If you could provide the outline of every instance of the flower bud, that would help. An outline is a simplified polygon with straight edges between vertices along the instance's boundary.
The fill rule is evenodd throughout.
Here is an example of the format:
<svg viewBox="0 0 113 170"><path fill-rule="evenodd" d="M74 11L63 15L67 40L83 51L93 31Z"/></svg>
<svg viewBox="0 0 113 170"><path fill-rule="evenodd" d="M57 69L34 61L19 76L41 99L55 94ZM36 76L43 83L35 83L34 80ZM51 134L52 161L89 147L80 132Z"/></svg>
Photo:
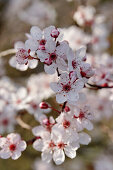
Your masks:
<svg viewBox="0 0 113 170"><path fill-rule="evenodd" d="M42 101L39 105L40 109L48 109L49 107L47 103L43 102Z"/></svg>

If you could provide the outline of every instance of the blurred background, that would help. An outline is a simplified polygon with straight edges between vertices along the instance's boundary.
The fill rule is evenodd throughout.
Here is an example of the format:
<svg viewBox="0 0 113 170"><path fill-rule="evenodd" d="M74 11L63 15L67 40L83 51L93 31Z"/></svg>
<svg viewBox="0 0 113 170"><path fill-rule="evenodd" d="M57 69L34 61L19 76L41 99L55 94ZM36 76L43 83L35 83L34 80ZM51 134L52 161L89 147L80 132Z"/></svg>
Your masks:
<svg viewBox="0 0 113 170"><path fill-rule="evenodd" d="M26 39L25 33L29 33L29 31L32 25L36 25L43 29L44 28L50 25L54 25L59 28L67 28L73 25L77 25L75 21L73 20L73 16L78 6L83 4L85 0L84 1L80 0L0 0L0 52L9 49L13 49L15 41L25 41ZM113 109L111 116L109 120L105 118L101 121L96 122L94 126L94 130L90 132L92 138L92 142L87 146L82 146L77 152L77 157L72 160L67 158L63 165L59 166L55 166L53 163L48 165L41 161L40 154L31 147L33 146L28 146L27 150L22 155L18 160L14 161L10 159L8 160L0 160L0 170L47 170L94 170L113 170ZM26 71L22 72L10 66L8 62L12 55L8 55L0 59L0 77L1 79L4 75L9 77L12 82L22 85L25 85L28 78L33 74L37 74L43 71L43 66L39 65L36 69L29 69ZM111 29L109 37L110 45L108 51L112 56L113 54L113 0L87 0L87 4L95 7L97 12L100 13L107 18L107 23L110 29ZM24 139L32 138L32 134L26 130L21 128L17 124L15 131L20 133ZM37 125L37 122L32 119L30 115L24 118L27 123L33 125ZM53 100L49 99L49 102L53 104ZM108 105L107 107L106 113L109 109Z"/></svg>

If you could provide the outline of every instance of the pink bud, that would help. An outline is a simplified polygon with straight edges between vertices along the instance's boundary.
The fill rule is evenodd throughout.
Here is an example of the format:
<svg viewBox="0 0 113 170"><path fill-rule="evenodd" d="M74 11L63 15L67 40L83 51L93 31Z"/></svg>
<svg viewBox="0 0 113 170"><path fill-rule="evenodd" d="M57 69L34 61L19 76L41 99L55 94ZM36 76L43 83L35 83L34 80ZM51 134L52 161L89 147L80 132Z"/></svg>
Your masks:
<svg viewBox="0 0 113 170"><path fill-rule="evenodd" d="M39 105L40 108L43 109L48 109L49 107L47 103L43 102L42 101Z"/></svg>

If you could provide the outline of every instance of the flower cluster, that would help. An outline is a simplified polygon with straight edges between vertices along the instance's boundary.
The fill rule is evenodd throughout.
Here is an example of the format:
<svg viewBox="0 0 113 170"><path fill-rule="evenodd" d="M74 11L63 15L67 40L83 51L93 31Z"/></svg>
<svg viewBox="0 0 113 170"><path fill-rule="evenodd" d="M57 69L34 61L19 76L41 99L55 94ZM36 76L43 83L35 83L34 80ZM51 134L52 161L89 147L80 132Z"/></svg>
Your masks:
<svg viewBox="0 0 113 170"><path fill-rule="evenodd" d="M61 29L54 26L50 26L42 30L36 26L32 26L28 35L27 33L27 39L24 43L20 41L15 43L14 47L16 51L16 55L11 58L9 62L11 66L19 70L24 71L29 68L32 69L37 68L39 63L43 63L45 73L41 73L37 75L33 75L28 79L26 87L16 85L13 88L13 83L7 78L0 80L0 133L10 132L14 131L14 125L19 124L23 127L31 130L34 136L32 140L26 142L21 140L20 135L13 133L10 134L5 137L0 136L0 157L6 159L10 157L13 159L18 159L21 155L21 151L26 150L26 144L33 144L34 149L41 152L42 160L48 163L52 160L58 165L62 164L65 160L65 156L66 156L72 159L76 157L76 152L80 147L80 145L88 145L91 140L91 136L87 133L93 129L93 124L91 120L100 121L102 117L109 119L112 115L112 101L113 97L112 93L113 81L113 76L112 71L113 61L112 56L108 55L105 50L109 47L108 37L109 33L105 23L105 19L100 15L96 15L96 11L94 7L90 6L79 6L73 17L77 26L72 26L67 29ZM22 116L21 111L33 115L38 123L38 126L32 127L26 124L19 118ZM95 93L91 93L85 89L87 88L95 90L106 88L111 88L106 92L104 89L95 96ZM51 106L47 100L51 97L54 102L54 97L56 97L57 106ZM47 113L53 114L55 111L57 115L48 116ZM100 62L100 55L104 57ZM10 111L10 115L6 113ZM64 37L62 36L64 31Z"/></svg>

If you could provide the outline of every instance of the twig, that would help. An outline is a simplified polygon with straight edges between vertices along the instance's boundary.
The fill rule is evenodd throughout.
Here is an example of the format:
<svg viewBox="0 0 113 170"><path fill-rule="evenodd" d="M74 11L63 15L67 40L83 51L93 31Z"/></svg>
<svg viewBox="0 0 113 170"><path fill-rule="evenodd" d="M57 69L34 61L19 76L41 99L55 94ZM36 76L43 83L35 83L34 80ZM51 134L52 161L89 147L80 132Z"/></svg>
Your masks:
<svg viewBox="0 0 113 170"><path fill-rule="evenodd" d="M113 86L101 86L88 83L86 84L88 85L92 88L89 88L95 90L106 88L113 88ZM87 85L86 87L88 88Z"/></svg>
<svg viewBox="0 0 113 170"><path fill-rule="evenodd" d="M11 49L4 51L0 52L0 57L2 57L10 54L14 54L18 51L15 49Z"/></svg>
<svg viewBox="0 0 113 170"><path fill-rule="evenodd" d="M23 128L28 129L26 130L31 130L33 128L31 126L26 123L22 120L22 116L27 112L25 111L21 110L23 111L19 111L18 115L16 116L16 120L19 125Z"/></svg>
<svg viewBox="0 0 113 170"><path fill-rule="evenodd" d="M68 102L64 102L63 106L62 107L62 112L63 112L67 103Z"/></svg>

